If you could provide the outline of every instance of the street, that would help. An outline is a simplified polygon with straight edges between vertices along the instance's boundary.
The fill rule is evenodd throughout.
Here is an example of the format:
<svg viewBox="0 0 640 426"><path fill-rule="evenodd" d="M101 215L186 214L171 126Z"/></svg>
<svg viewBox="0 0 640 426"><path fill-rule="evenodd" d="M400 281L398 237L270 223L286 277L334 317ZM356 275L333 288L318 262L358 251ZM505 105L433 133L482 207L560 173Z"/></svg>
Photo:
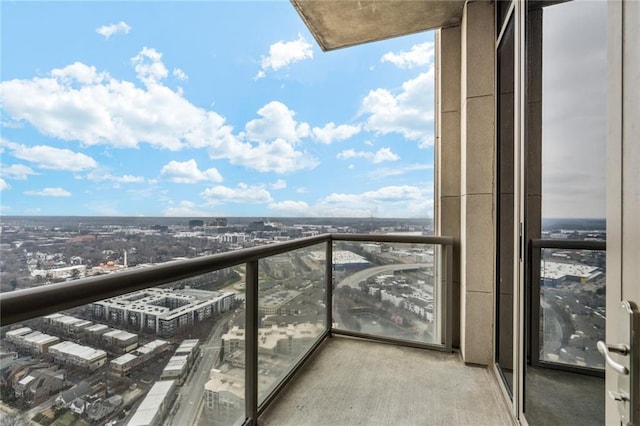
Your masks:
<svg viewBox="0 0 640 426"><path fill-rule="evenodd" d="M181 388L174 404L174 407L178 407L175 416L166 418L165 425L193 425L197 424L204 400L204 385L209 379L210 372L214 365L215 361L218 357L221 347L221 337L223 333L223 329L227 322L229 314L222 316L211 333L208 341L201 346L201 357L198 363L196 360L195 369Z"/></svg>

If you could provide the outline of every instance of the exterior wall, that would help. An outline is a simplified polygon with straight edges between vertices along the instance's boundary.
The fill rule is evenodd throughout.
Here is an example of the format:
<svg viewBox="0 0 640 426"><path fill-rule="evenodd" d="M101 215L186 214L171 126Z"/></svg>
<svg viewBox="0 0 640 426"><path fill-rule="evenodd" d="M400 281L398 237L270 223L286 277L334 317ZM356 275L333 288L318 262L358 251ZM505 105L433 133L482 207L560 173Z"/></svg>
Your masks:
<svg viewBox="0 0 640 426"><path fill-rule="evenodd" d="M493 361L495 286L495 241L496 229L495 206L496 201L495 168L495 49L494 4L487 1L470 1L465 4L461 26L441 30L439 38L440 67L438 93L440 112L437 124L439 210L437 227L441 235L451 236L455 239L454 258L454 299L460 301L459 311L454 310L454 316L461 322L453 324L454 330L459 329L459 336L454 335L454 346L459 344L465 363L488 365Z"/></svg>
<svg viewBox="0 0 640 426"><path fill-rule="evenodd" d="M461 26L456 26L440 30L437 39L436 65L439 70L437 81L438 86L436 103L440 106L439 113L436 118L436 181L438 198L436 219L436 234L448 236L454 238L453 269L453 275L452 279L454 304L453 313L453 347L460 347L460 210L460 168L461 164L460 153L460 59Z"/></svg>

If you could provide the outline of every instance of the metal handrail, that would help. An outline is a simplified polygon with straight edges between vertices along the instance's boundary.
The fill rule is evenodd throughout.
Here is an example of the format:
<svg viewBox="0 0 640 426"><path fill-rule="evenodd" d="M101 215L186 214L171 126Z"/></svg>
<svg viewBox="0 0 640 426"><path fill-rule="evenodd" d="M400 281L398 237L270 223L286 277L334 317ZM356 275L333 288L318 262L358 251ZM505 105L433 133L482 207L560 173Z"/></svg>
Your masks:
<svg viewBox="0 0 640 426"><path fill-rule="evenodd" d="M532 248L545 248L585 250L606 250L606 241L580 240L544 239L532 239L530 242Z"/></svg>
<svg viewBox="0 0 640 426"><path fill-rule="evenodd" d="M529 283L528 287L530 308L529 311L530 318L528 319L530 332L529 341L530 351L529 353L531 365L541 367L561 370L600 377L604 377L604 370L597 368L559 363L540 359L539 353L540 347L540 326L539 322L540 314L540 299L541 249L589 250L598 251L606 251L606 241L545 239L531 239L529 243Z"/></svg>
<svg viewBox="0 0 640 426"><path fill-rule="evenodd" d="M117 272L111 274L81 279L0 294L0 324L5 325L105 299L136 291L185 279L255 260L330 241L330 233L325 235L303 238L291 241L221 253L187 260L174 261L138 269Z"/></svg>
<svg viewBox="0 0 640 426"><path fill-rule="evenodd" d="M174 261L139 269L122 271L115 273L4 293L0 293L0 326L45 315L139 290L170 283L245 263L325 242L350 240L357 241L415 243L446 245L453 244L450 237L441 237L371 234L324 234L321 235L222 253L186 260Z"/></svg>
<svg viewBox="0 0 640 426"><path fill-rule="evenodd" d="M444 249L443 258L445 270L441 271L443 287L442 292L443 309L442 316L444 337L441 344L432 345L367 335L359 336L390 343L451 351L452 337L452 273L453 239L449 237L436 237L409 235L368 234L325 234L317 236L217 254L193 259L176 261L140 269L124 271L106 275L0 294L0 325L6 325L136 291L185 279L245 263L246 302L245 395L245 424L256 424L259 415L269 404L332 332L348 334L342 330L332 329L332 310L333 270L331 261L326 263L325 271L326 287L326 321L325 330L310 350L298 361L294 367L260 405L258 399L258 261L265 258L322 243L326 243L326 259L332 259L333 241L356 241L408 243L441 245Z"/></svg>

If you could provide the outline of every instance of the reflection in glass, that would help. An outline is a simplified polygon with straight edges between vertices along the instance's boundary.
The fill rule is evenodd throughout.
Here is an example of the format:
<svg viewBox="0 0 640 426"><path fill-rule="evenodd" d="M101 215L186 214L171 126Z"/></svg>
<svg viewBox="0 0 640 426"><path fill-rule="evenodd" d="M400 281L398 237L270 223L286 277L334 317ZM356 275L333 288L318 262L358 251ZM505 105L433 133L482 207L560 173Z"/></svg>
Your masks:
<svg viewBox="0 0 640 426"><path fill-rule="evenodd" d="M541 156L541 173L530 163L528 178L529 203L541 203L542 220L530 226L542 225L540 235L543 240L605 240L606 84L607 79L606 24L606 2L577 0L566 2L528 2L526 35L528 72L527 85L528 106L527 139L529 158ZM527 361L524 380L524 409L528 424L562 424L567 425L604 424L604 396L603 361L595 347L596 341L604 339L606 286L605 251L543 249L532 253L535 263L528 266L533 272L529 302L526 308L529 319Z"/></svg>
<svg viewBox="0 0 640 426"><path fill-rule="evenodd" d="M543 249L542 254L540 284L540 341L539 358L543 361L603 369L605 361L596 348L597 341L605 339L606 254L602 251Z"/></svg>
<svg viewBox="0 0 640 426"><path fill-rule="evenodd" d="M232 365L224 356L223 333L236 324L244 324L242 267L233 267L158 287L153 287L7 326L1 328L2 368L11 372L12 379L1 385L2 402L16 411L10 415L18 425L29 421L46 424L102 424L112 421L134 424L166 423L171 424L198 424L206 419L207 424L228 425L244 418L244 366Z"/></svg>
<svg viewBox="0 0 640 426"><path fill-rule="evenodd" d="M343 330L390 338L416 341L424 343L441 344L441 334L438 328L441 302L439 298L441 291L435 275L437 259L441 256L439 246L416 244L341 242L335 244L333 254L334 284L333 318L335 327Z"/></svg>
<svg viewBox="0 0 640 426"><path fill-rule="evenodd" d="M326 243L316 245L259 260L259 282L258 305L259 328L258 333L258 394L260 404L268 395L310 349L326 329L326 280L324 258ZM232 335L236 330L230 330Z"/></svg>

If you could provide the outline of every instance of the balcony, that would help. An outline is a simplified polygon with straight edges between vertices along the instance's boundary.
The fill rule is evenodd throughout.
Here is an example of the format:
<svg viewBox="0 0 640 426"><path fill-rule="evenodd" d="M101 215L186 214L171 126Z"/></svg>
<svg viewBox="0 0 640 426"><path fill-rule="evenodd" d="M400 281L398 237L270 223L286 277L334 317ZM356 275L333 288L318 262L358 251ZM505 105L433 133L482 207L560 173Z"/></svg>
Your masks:
<svg viewBox="0 0 640 426"><path fill-rule="evenodd" d="M353 424L426 423L441 424L509 424L510 418L495 379L486 368L466 366L452 349L451 239L444 237L331 234L264 246L2 294L0 304L5 345L31 366L19 379L25 383L47 376L49 370L64 371L64 383L45 397L25 399L16 415L47 425L68 408L78 418L122 424ZM213 293L196 287L215 282L223 283Z"/></svg>

